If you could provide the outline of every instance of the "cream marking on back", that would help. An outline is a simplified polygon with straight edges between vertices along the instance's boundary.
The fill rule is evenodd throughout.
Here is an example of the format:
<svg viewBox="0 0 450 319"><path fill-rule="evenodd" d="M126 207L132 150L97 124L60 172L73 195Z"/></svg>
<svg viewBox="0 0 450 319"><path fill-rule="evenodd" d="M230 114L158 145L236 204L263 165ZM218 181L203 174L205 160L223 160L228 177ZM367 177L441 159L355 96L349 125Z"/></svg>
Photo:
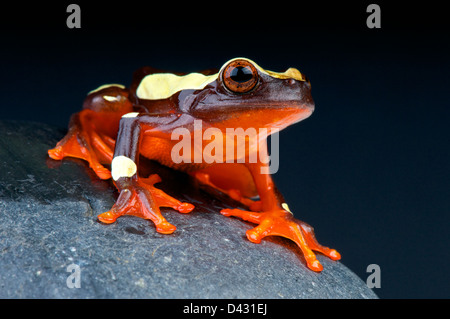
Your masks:
<svg viewBox="0 0 450 319"><path fill-rule="evenodd" d="M235 58L228 61L223 65L218 73L209 76L198 73L191 73L186 75L180 76L170 73L162 73L150 74L143 78L136 91L138 98L151 100L164 99L168 98L177 92L187 89L198 90L202 89L212 82L218 79L219 76L223 69L232 61L240 59L248 61L252 64L261 72L276 78L283 79L293 78L294 80L305 81L304 77L296 68L290 68L282 73L275 72L266 70L262 68L253 61L245 58Z"/></svg>
<svg viewBox="0 0 450 319"><path fill-rule="evenodd" d="M118 156L114 157L111 163L111 173L112 177L116 182L119 178L124 177L131 177L136 174L137 170L137 167L133 160L125 156Z"/></svg>
<svg viewBox="0 0 450 319"><path fill-rule="evenodd" d="M96 92L101 90L105 88L112 87L118 87L122 89L126 88L125 87L124 85L118 84L106 84L102 85L95 89L89 92L88 91L88 95Z"/></svg>
<svg viewBox="0 0 450 319"><path fill-rule="evenodd" d="M282 203L281 205L283 209L287 211L292 214L293 214L289 208L288 204L286 203Z"/></svg>
<svg viewBox="0 0 450 319"><path fill-rule="evenodd" d="M199 90L204 88L208 84L216 80L218 75L216 74L208 76L198 73L192 73L182 76L169 73L157 73L148 75L142 80L136 92L137 96L142 99L147 99L151 100L168 98L178 91L188 89Z"/></svg>
<svg viewBox="0 0 450 319"><path fill-rule="evenodd" d="M110 102L116 102L118 101L117 97L111 96L105 96L107 95L103 96L103 100L104 99Z"/></svg>

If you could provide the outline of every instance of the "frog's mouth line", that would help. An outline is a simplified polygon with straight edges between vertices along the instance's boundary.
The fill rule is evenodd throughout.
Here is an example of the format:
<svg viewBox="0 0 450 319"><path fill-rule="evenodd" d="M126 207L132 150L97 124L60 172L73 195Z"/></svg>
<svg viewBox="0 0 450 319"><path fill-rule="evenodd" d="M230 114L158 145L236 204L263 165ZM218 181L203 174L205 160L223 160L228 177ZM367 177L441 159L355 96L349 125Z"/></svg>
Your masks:
<svg viewBox="0 0 450 319"><path fill-rule="evenodd" d="M252 102L251 104L253 107L260 108L277 110L278 109L307 110L311 110L311 114L313 112L315 107L314 104L308 104L302 103L297 100L293 100L289 101L283 101L278 104L277 102L272 102L274 101L263 103L265 102L257 103ZM273 105L278 105L274 107Z"/></svg>
<svg viewBox="0 0 450 319"><path fill-rule="evenodd" d="M285 103L279 107L263 103L254 104L248 105L248 108L240 106L227 106L222 109L222 113L220 117L210 118L210 113L196 110L195 117L207 124L203 127L217 128L223 131L230 129L240 128L245 129L257 129L264 128L270 131L275 130L281 130L293 124L301 121L309 117L314 112L314 105L308 104L301 104L296 101L289 103Z"/></svg>

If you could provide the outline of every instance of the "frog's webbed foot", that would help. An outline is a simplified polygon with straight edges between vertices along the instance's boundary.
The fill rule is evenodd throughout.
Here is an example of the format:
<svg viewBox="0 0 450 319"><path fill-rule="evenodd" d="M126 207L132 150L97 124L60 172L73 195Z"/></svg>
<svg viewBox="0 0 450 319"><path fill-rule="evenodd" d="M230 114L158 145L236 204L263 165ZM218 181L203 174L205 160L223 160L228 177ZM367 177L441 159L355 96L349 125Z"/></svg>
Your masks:
<svg viewBox="0 0 450 319"><path fill-rule="evenodd" d="M168 222L160 212L160 207L170 207L181 213L189 213L194 209L194 205L188 203L184 203L170 196L163 191L152 185L161 181L158 175L154 174L147 178L141 178L136 181L130 186L121 190L119 197L110 211L101 214L97 217L101 222L109 224L115 222L117 218L123 215L131 215L146 219L150 219L155 225L156 229L159 233L168 234L173 233L177 228Z"/></svg>
<svg viewBox="0 0 450 319"><path fill-rule="evenodd" d="M61 160L65 157L73 157L82 159L87 161L98 177L102 179L107 179L111 178L111 172L100 163L110 163L112 160L115 141L109 137L95 131L90 123L89 118L90 110L84 110L74 115L72 119L68 133L62 140L58 142L55 148L48 150L48 154L52 159Z"/></svg>
<svg viewBox="0 0 450 319"><path fill-rule="evenodd" d="M140 178L141 181L145 183L150 191L154 197L156 201L157 206L162 207L170 207L176 210L180 213L190 213L195 207L191 204L186 202L182 202L174 198L167 194L163 191L155 187L154 188L154 184L161 182L161 179L158 174L153 174L146 178Z"/></svg>
<svg viewBox="0 0 450 319"><path fill-rule="evenodd" d="M234 216L253 223L258 224L258 226L246 232L247 238L254 243L260 243L262 239L267 236L281 236L289 239L295 242L303 252L307 265L310 269L318 272L322 271L323 267L317 259L313 251L317 251L327 256L333 260L340 260L340 255L336 250L320 245L315 238L313 228L307 224L294 218L291 212L282 209L263 212L254 212L237 209L223 209L220 213L226 216Z"/></svg>

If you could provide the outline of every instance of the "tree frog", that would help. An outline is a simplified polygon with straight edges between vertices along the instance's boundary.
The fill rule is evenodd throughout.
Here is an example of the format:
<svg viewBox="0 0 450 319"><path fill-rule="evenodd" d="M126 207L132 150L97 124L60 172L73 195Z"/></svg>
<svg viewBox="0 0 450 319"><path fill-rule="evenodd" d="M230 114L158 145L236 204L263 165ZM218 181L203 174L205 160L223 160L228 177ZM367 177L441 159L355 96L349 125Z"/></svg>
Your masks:
<svg viewBox="0 0 450 319"><path fill-rule="evenodd" d="M303 253L308 268L319 273L323 268L313 251L319 252L334 260L340 260L340 254L335 250L321 245L316 241L312 226L294 218L292 213L274 184L271 175L264 171L268 164L264 156L249 160L256 150L267 155L267 138L272 130L279 130L309 117L314 109L310 83L298 69L290 68L281 73L265 70L248 58L235 58L225 63L218 71L210 70L187 74L166 72L149 67L143 67L135 72L129 89L119 84L104 85L88 93L81 111L71 117L67 134L48 154L52 159L61 160L65 157L81 158L86 161L100 179L112 179L119 192L118 199L110 210L99 215L98 219L104 223L113 223L121 215L131 215L151 220L159 233L170 234L177 229L161 215L160 207L170 207L181 213L189 213L194 209L194 205L180 201L154 186L161 179L155 174L146 177L139 174L139 156L154 160L166 166L189 173L201 182L212 186L244 204L249 209L223 209L220 213L225 216L234 216L258 225L245 233L252 243L259 243L265 236L282 236L295 242ZM174 159L174 149L180 141L178 132L191 133L193 140L196 134L205 134L209 128L223 134L214 134L215 146L214 154L205 156L207 145L191 143L188 151L184 150L182 161ZM227 129L242 129L238 135L251 127L261 129L253 136L245 136L242 143L233 144L236 136L227 135Z"/></svg>

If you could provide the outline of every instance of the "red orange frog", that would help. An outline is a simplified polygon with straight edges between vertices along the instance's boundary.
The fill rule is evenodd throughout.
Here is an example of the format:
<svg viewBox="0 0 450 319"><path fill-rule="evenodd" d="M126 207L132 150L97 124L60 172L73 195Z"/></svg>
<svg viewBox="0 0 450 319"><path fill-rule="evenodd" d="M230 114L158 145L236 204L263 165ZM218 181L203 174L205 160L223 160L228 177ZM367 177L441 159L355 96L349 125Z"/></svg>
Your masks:
<svg viewBox="0 0 450 319"><path fill-rule="evenodd" d="M258 155L255 160L249 160L257 150L249 145L258 145L258 151L267 155L267 137L271 132L280 130L310 116L314 109L309 80L294 67L282 73L265 70L249 59L237 58L225 63L218 72L208 71L187 74L163 72L149 67L142 68L137 71L129 88L116 84L104 85L89 93L84 102L83 109L72 116L67 135L47 154L57 161L69 156L86 160L100 179L112 178L120 194L114 206L108 211L99 215L98 219L104 223L113 223L121 215L132 215L151 220L155 224L157 233L171 234L177 229L161 215L160 207L170 207L181 213L190 213L194 208L193 204L180 202L153 185L161 180L156 174L146 177L139 175L139 155L172 168L190 173L200 181L216 188L247 206L249 210L233 209L222 209L221 215L234 216L258 225L245 233L251 242L258 243L266 236L282 236L295 242L302 251L308 267L317 272L324 268L317 259L313 251L319 252L334 260L340 260L340 254L335 250L320 245L315 238L313 228L304 222L295 219L267 171L268 162ZM205 152L207 145L189 144L192 148L183 154L183 160L174 160L174 149L180 141L172 136L175 131L203 133L212 128L224 134L213 137L217 141L214 153ZM242 143L234 145L230 156L226 149L232 137L225 132L228 128L241 128L244 133L250 128L258 128L257 134L250 136L246 135Z"/></svg>

